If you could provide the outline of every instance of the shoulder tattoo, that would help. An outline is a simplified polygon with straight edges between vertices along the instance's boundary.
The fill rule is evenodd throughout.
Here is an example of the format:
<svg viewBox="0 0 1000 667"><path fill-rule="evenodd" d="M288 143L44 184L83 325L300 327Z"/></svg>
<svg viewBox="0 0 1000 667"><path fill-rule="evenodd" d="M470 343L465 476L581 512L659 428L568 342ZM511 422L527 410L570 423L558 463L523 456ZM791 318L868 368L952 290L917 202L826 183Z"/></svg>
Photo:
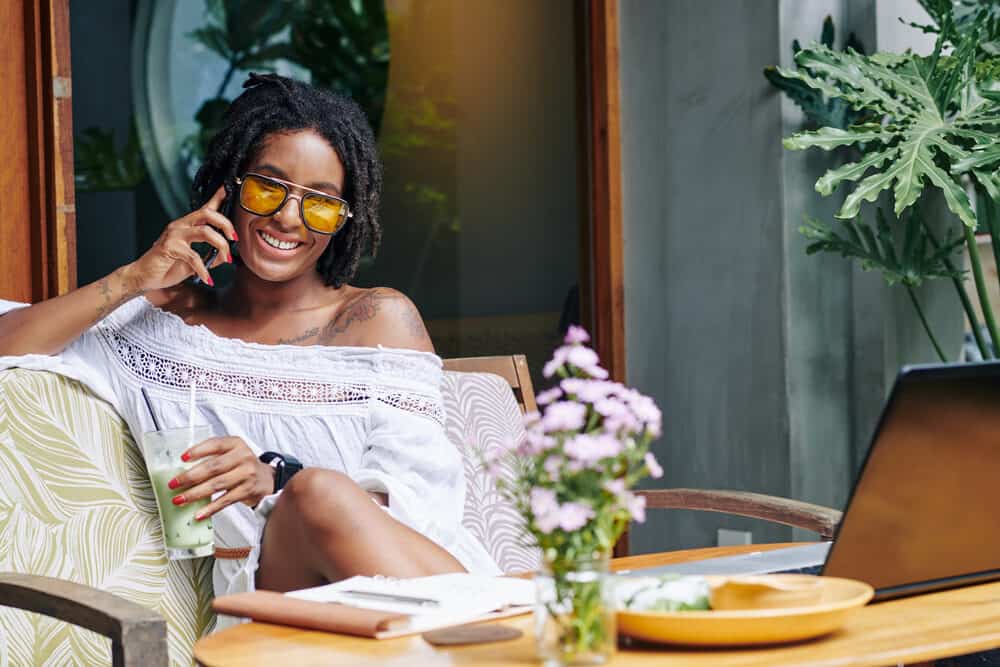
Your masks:
<svg viewBox="0 0 1000 667"><path fill-rule="evenodd" d="M347 304L339 313L322 328L317 327L309 328L298 336L278 339L277 344L301 344L315 339L315 344L324 345L334 345L340 337L357 324L373 320L387 304L398 313L399 325L405 327L408 333L417 339L427 336L426 328L416 307L407 299L396 291L377 288L367 291Z"/></svg>
<svg viewBox="0 0 1000 667"><path fill-rule="evenodd" d="M369 321L375 317L381 306L380 302L394 297L384 293L377 289L368 291L348 305L329 322L323 328L319 335L318 343L322 345L328 345L333 343L337 337L344 333L355 323Z"/></svg>

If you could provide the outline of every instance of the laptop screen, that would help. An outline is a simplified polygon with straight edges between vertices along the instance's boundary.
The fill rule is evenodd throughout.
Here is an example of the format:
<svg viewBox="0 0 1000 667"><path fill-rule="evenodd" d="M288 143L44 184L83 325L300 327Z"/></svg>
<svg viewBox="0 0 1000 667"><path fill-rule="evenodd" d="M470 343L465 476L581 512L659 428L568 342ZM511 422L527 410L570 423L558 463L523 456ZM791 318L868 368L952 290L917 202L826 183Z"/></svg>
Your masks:
<svg viewBox="0 0 1000 667"><path fill-rule="evenodd" d="M1000 511L1000 363L905 368L893 388L823 571L826 575L856 578L872 584L880 599L1000 577L1000 532L997 528Z"/></svg>

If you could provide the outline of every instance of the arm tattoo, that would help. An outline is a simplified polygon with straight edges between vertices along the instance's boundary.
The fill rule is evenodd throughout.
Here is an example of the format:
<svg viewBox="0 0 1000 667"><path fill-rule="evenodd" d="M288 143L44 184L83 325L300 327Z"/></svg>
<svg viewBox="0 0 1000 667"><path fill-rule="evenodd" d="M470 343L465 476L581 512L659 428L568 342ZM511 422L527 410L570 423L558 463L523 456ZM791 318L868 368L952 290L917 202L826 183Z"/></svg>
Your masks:
<svg viewBox="0 0 1000 667"><path fill-rule="evenodd" d="M97 310L98 319L102 319L118 307L131 299L144 294L147 290L127 285L124 280L120 280L119 293L116 299L113 293L111 286L110 276L101 279L98 283L98 290L103 299Z"/></svg>

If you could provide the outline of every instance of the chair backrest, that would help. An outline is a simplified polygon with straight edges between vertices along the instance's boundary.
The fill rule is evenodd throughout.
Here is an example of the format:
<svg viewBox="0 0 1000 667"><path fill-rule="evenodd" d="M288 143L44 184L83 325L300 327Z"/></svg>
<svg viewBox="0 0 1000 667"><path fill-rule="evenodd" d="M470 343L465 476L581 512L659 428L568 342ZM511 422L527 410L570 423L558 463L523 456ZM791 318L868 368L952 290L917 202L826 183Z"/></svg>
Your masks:
<svg viewBox="0 0 1000 667"><path fill-rule="evenodd" d="M503 355L498 356L473 357L444 359L443 364L446 371L489 373L497 375L504 379L513 393L522 413L537 410L534 390L525 355Z"/></svg>
<svg viewBox="0 0 1000 667"><path fill-rule="evenodd" d="M508 380L493 373L445 371L442 386L445 414L445 428L448 438L463 454L467 486L463 523L484 545L504 572L523 572L537 569L540 560L538 550L524 545L522 520L516 509L498 490L495 481L485 470L483 462L486 456L497 451L505 451L523 436L522 410L516 401ZM509 480L513 477L513 461L506 457L498 462L500 474ZM531 392L530 379L526 388Z"/></svg>
<svg viewBox="0 0 1000 667"><path fill-rule="evenodd" d="M210 608L212 588L212 559L166 561L156 505L143 459L126 426L112 408L75 381L51 373L16 369L0 371L0 457L5 463L0 472L0 570L56 577L107 590L160 613L167 619L169 652L172 664L191 664L194 640L211 630L216 619ZM107 638L47 616L34 616L14 608L0 608L0 663L18 665L111 664Z"/></svg>

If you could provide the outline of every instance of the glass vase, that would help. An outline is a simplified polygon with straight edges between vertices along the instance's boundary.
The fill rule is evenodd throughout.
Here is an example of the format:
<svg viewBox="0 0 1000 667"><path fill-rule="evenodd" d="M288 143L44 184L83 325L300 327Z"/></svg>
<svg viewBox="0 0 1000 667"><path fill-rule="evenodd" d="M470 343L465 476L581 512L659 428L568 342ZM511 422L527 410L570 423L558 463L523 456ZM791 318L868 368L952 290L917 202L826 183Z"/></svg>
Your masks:
<svg viewBox="0 0 1000 667"><path fill-rule="evenodd" d="M616 621L612 587L613 580L608 571L608 556L589 559L556 559L544 562L536 578L535 634L539 656L547 667L570 665L594 665L606 663L613 656L617 642Z"/></svg>

